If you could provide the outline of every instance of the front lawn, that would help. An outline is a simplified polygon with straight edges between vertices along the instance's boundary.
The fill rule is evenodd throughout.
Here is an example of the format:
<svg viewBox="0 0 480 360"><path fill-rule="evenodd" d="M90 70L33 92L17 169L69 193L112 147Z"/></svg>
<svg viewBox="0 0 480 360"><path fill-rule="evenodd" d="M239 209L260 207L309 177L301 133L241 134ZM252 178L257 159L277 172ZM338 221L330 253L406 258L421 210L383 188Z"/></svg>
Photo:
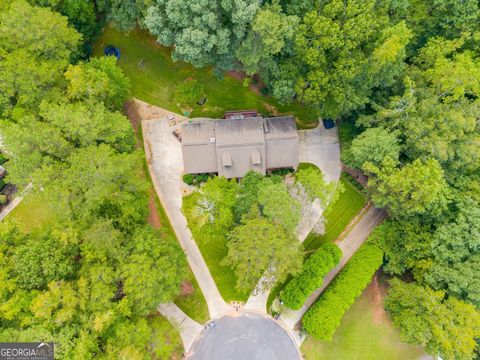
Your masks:
<svg viewBox="0 0 480 360"><path fill-rule="evenodd" d="M21 226L25 232L29 232L33 229L38 227L45 223L47 223L53 219L52 211L44 202L39 194L32 190L30 193L26 194L24 198L17 206L7 217L7 219L13 220Z"/></svg>
<svg viewBox="0 0 480 360"><path fill-rule="evenodd" d="M418 347L401 342L399 332L394 326L388 316L383 309L383 288L375 281L366 289L344 316L340 326L336 331L332 342L320 341L308 337L301 349L307 360L401 360L406 359L413 360L418 359L425 353Z"/></svg>
<svg viewBox="0 0 480 360"><path fill-rule="evenodd" d="M245 292L240 292L235 288L236 278L233 269L227 266L219 265L226 256L228 252L226 234L220 234L214 231L209 224L199 225L193 213L200 195L197 191L183 198L183 211L187 219L189 227L216 284L223 298L226 302L235 301L246 301L251 291Z"/></svg>
<svg viewBox="0 0 480 360"><path fill-rule="evenodd" d="M326 225L326 231L324 235L309 234L304 242L304 246L307 256L326 242L331 242L335 241L365 205L367 200L365 194L358 190L352 182L342 173L340 181L344 188L337 201L333 204L327 207L325 211ZM287 279L286 283L278 284L271 290L267 303L267 311L270 307L274 300L290 279ZM308 164L300 164L305 167L311 166Z"/></svg>
<svg viewBox="0 0 480 360"><path fill-rule="evenodd" d="M366 196L342 173L340 181L344 188L337 201L332 205L327 207L325 211L326 225L326 232L322 235L310 234L305 240L304 244L306 251L312 251L317 249L323 243L335 241L365 205L367 201Z"/></svg>
<svg viewBox="0 0 480 360"><path fill-rule="evenodd" d="M171 49L160 46L146 31L138 30L125 34L107 26L95 45L94 56L103 56L103 50L108 45L113 45L119 48L122 54L118 63L132 83L132 95L142 100L165 109L176 112L181 112L174 98L175 86L187 79L197 79L205 86L207 101L205 105L194 107L191 117L222 117L225 111L232 110L255 109L265 115L271 115L275 112L296 115L300 128L311 128L316 126L318 121L314 111L295 102L285 105L281 105L272 98L258 94L248 88L244 87L240 81L229 76L219 79L214 76L211 68L197 69L187 63L171 61Z"/></svg>

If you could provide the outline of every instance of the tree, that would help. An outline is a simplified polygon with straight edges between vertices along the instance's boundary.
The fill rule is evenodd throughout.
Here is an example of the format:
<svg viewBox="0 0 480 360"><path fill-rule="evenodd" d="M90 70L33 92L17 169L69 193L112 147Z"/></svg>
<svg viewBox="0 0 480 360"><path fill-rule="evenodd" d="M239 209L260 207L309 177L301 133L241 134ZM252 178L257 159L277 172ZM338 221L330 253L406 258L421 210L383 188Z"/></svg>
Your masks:
<svg viewBox="0 0 480 360"><path fill-rule="evenodd" d="M234 208L234 213L236 221L240 222L244 216L250 213L253 207L258 207L258 193L262 183L263 177L260 173L250 170L241 180L238 188L238 192Z"/></svg>
<svg viewBox="0 0 480 360"><path fill-rule="evenodd" d="M236 287L242 291L249 291L254 287L263 275L265 280L261 285L266 288L271 288L275 283L284 281L289 274L294 275L299 272L302 262L301 244L281 226L277 226L264 217L255 217L246 220L243 224L236 227L229 233L228 254L221 264L233 267L237 280Z"/></svg>
<svg viewBox="0 0 480 360"><path fill-rule="evenodd" d="M364 164L363 168L370 176L368 183L368 187L372 195L372 199L377 206L382 207L387 207L393 216L408 216L429 213L437 213L445 208L447 200L447 185L444 179L442 169L436 160L430 159L424 162L417 160L399 169L395 167L395 162L391 159L387 157L382 162L381 166L378 167L370 163Z"/></svg>
<svg viewBox="0 0 480 360"><path fill-rule="evenodd" d="M406 46L411 36L410 32L403 22L390 27L386 15L374 0L363 1L355 0L349 1L331 0L323 2L318 10L309 12L305 15L296 35L295 59L302 69L302 73L296 82L295 90L302 101L316 106L324 117L337 117L357 109L368 103L373 88L392 85L397 77L402 73Z"/></svg>
<svg viewBox="0 0 480 360"><path fill-rule="evenodd" d="M424 282L435 289L444 289L449 294L469 302L478 307L480 306L480 280L477 274L480 263L480 206L469 198L457 202L458 211L453 214L451 219L438 226L434 234L431 245L431 264L424 276Z"/></svg>
<svg viewBox="0 0 480 360"><path fill-rule="evenodd" d="M352 166L361 169L364 163L368 162L378 166L387 155L391 159L397 162L399 158L401 148L396 135L380 127L376 127L367 129L353 140L350 149L352 156Z"/></svg>
<svg viewBox="0 0 480 360"><path fill-rule="evenodd" d="M246 71L247 75L252 75L260 71L261 68L270 68L274 66L272 63L274 61L273 57L281 52L286 45L293 37L295 29L299 20L297 16L290 16L283 14L281 7L277 0L269 4L267 4L258 11L253 20L251 25L251 29L243 42L236 52L238 60L242 63Z"/></svg>
<svg viewBox="0 0 480 360"><path fill-rule="evenodd" d="M157 41L164 46L175 46L171 57L176 61L184 61L192 64L196 67L202 67L211 63L222 69L230 69L234 64L234 59L235 50L246 33L248 25L255 15L259 7L259 2L255 0L215 0L211 1L205 0L168 0L166 1L156 1L155 5L148 8L144 21L145 25L153 35L157 37Z"/></svg>
<svg viewBox="0 0 480 360"><path fill-rule="evenodd" d="M45 8L33 7L23 0L15 0L9 4L5 10L0 13L0 67L2 71L2 80L0 84L0 113L6 114L10 112L12 108L34 108L42 99L55 98L57 87L62 79L62 73L68 64L70 55L75 51L81 36L73 29L68 27L66 18Z"/></svg>
<svg viewBox="0 0 480 360"><path fill-rule="evenodd" d="M167 302L174 297L178 293L181 281L186 277L186 261L182 251L177 242L170 237L164 235L161 239L159 232L154 231L149 225L142 228L138 228L132 239L132 247L121 268L123 286L123 290L130 302L136 314L144 316L155 310L158 304Z"/></svg>
<svg viewBox="0 0 480 360"><path fill-rule="evenodd" d="M204 218L201 222L208 222L225 231L227 231L234 222L234 218L233 209L235 202L237 186L234 181L230 181L223 177L215 177L209 179L202 188L203 195L199 200L197 208L199 215Z"/></svg>
<svg viewBox="0 0 480 360"><path fill-rule="evenodd" d="M271 220L274 224L283 226L288 233L294 234L301 216L301 205L298 201L291 197L285 184L281 182L276 183L269 178L264 178L260 187L258 195L258 201L261 206L261 210L264 215Z"/></svg>
<svg viewBox="0 0 480 360"><path fill-rule="evenodd" d="M187 80L182 83L176 86L174 95L175 99L179 104L180 106L189 110L205 96L205 88L202 83L197 80Z"/></svg>
<svg viewBox="0 0 480 360"><path fill-rule="evenodd" d="M446 359L466 360L475 358L474 353L476 346L476 340L480 335L480 313L472 306L452 297L446 298L444 291L435 291L427 287L423 287L415 284L408 284L394 278L391 282L391 288L385 301L386 308L390 313L395 324L400 327L402 339L407 342L424 346L428 353L441 356Z"/></svg>
<svg viewBox="0 0 480 360"><path fill-rule="evenodd" d="M327 183L324 179L323 173L317 168L309 167L300 169L296 173L296 179L304 188L311 201L318 199L323 209L325 209L328 204L333 204L338 196L343 190L341 184L337 184L333 182Z"/></svg>
<svg viewBox="0 0 480 360"><path fill-rule="evenodd" d="M89 62L83 63L76 65L70 65L65 73L65 76L69 83L67 92L70 99L75 100L87 100L99 102L104 102L105 106L112 110L120 110L129 95L130 82L128 78L124 75L122 71L116 64L116 58L112 56L108 57L91 58Z"/></svg>

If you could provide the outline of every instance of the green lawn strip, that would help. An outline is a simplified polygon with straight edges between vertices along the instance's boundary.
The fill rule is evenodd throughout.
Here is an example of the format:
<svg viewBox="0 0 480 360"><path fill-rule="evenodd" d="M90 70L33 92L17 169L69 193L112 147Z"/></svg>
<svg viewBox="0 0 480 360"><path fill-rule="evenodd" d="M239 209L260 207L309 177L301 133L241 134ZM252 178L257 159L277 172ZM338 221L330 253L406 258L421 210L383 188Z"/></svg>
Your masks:
<svg viewBox="0 0 480 360"><path fill-rule="evenodd" d="M195 208L199 194L196 192L183 198L183 211L188 221L188 225L216 284L223 298L226 302L235 301L246 301L251 291L244 292L240 292L235 288L236 278L232 268L220 265L222 261L228 253L226 233L220 234L214 231L212 226L208 224L199 224L194 214Z"/></svg>
<svg viewBox="0 0 480 360"><path fill-rule="evenodd" d="M187 276L186 280L192 284L193 292L187 295L179 295L174 299L174 303L185 313L194 320L200 323L203 323L209 319L209 315L207 303L195 277L189 265L187 267ZM159 199L154 187L147 164L145 155L142 149L143 171L146 175L148 179L150 190L154 195L155 207L159 218L162 225L172 237L176 238L173 228ZM141 126L140 125L137 134L137 143L142 145L143 150L143 135Z"/></svg>
<svg viewBox="0 0 480 360"><path fill-rule="evenodd" d="M23 230L27 232L42 225L43 223L47 223L53 219L52 211L45 203L41 196L34 191L30 191L11 213L7 217L7 219L12 220L20 225Z"/></svg>
<svg viewBox="0 0 480 360"><path fill-rule="evenodd" d="M196 79L203 83L206 91L207 101L203 106L194 106L191 117L221 117L226 110L256 109L265 115L273 115L276 109L279 113L297 116L299 128L314 128L318 122L316 114L311 108L305 107L296 102L284 105L280 104L270 97L258 94L248 88L244 87L240 81L229 76L220 79L214 76L211 68L197 69L190 65L182 62L173 62L171 58L171 49L160 46L148 32L143 30L138 30L125 34L107 26L95 45L93 56L103 56L103 50L108 45L114 45L120 49L121 55L118 63L132 82L132 95L142 100L174 112L181 112L174 98L174 91L177 84L187 79Z"/></svg>
<svg viewBox="0 0 480 360"><path fill-rule="evenodd" d="M365 195L359 190L352 183L343 173L340 180L344 187L344 192L340 194L338 199L332 206L328 206L325 211L326 225L326 230L324 235L317 235L312 233L308 235L304 243L306 251L309 252L316 250L321 244L333 241L337 239L348 225L355 217L365 205L367 200Z"/></svg>
<svg viewBox="0 0 480 360"><path fill-rule="evenodd" d="M348 179L346 175L342 173L340 181L343 185L345 190L340 195L337 201L332 205L327 207L325 211L326 223L326 231L324 235L309 234L304 242L306 256L319 248L322 244L336 240L365 205L367 200L365 195ZM273 302L283 288L290 279L287 279L285 283L277 284L271 291L267 303L267 309L270 309ZM307 168L314 165L301 163L299 168Z"/></svg>
<svg viewBox="0 0 480 360"><path fill-rule="evenodd" d="M374 304L372 304L372 295L368 287L347 312L343 318L340 326L336 331L332 342L320 341L308 337L301 349L307 360L335 360L339 359L348 360L375 360L379 359L386 360L417 359L423 354L422 350L417 347L410 345L401 342L399 333L390 320L384 315L376 316L376 321L374 321Z"/></svg>

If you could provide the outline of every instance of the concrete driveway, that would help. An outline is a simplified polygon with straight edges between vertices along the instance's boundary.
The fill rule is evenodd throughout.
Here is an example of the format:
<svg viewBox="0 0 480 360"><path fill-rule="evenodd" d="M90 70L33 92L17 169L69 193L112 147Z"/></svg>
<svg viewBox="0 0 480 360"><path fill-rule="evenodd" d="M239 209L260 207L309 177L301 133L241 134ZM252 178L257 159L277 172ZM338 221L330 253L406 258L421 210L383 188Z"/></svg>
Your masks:
<svg viewBox="0 0 480 360"><path fill-rule="evenodd" d="M142 121L142 126L145 150L148 165L152 180L156 191L179 241L185 253L190 266L206 300L210 316L215 317L231 310L221 296L197 245L193 238L181 209L182 205L182 189L187 188L182 180L183 162L180 142L172 134L175 126L169 126L167 118L163 117L159 119Z"/></svg>
<svg viewBox="0 0 480 360"><path fill-rule="evenodd" d="M306 162L311 163L319 167L323 173L326 181L339 181L341 171L340 154L340 150L337 131L337 127L330 129L325 129L321 120L319 124L315 129L299 131L299 158L300 162Z"/></svg>
<svg viewBox="0 0 480 360"><path fill-rule="evenodd" d="M282 326L272 318L249 312L232 312L214 321L214 326L210 326L207 330L203 330L193 344L189 353L186 359L193 360L301 360L301 358L297 347L292 339Z"/></svg>

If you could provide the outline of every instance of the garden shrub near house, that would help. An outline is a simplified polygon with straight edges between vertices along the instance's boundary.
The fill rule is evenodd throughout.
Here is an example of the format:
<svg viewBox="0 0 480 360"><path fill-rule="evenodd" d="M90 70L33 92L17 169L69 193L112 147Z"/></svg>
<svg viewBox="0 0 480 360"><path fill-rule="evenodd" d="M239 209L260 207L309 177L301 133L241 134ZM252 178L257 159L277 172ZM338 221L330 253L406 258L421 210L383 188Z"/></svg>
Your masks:
<svg viewBox="0 0 480 360"><path fill-rule="evenodd" d="M345 313L370 282L372 277L383 261L383 254L382 250L373 244L367 243L361 247L328 287L318 300L307 312L303 318L303 324L304 328L312 337L322 340L331 340Z"/></svg>
<svg viewBox="0 0 480 360"><path fill-rule="evenodd" d="M325 275L338 264L341 258L342 254L341 250L334 244L328 243L323 245L309 258L303 264L302 272L288 283L281 295L281 299L286 307L296 310L300 309L308 297L318 288L322 285Z"/></svg>

